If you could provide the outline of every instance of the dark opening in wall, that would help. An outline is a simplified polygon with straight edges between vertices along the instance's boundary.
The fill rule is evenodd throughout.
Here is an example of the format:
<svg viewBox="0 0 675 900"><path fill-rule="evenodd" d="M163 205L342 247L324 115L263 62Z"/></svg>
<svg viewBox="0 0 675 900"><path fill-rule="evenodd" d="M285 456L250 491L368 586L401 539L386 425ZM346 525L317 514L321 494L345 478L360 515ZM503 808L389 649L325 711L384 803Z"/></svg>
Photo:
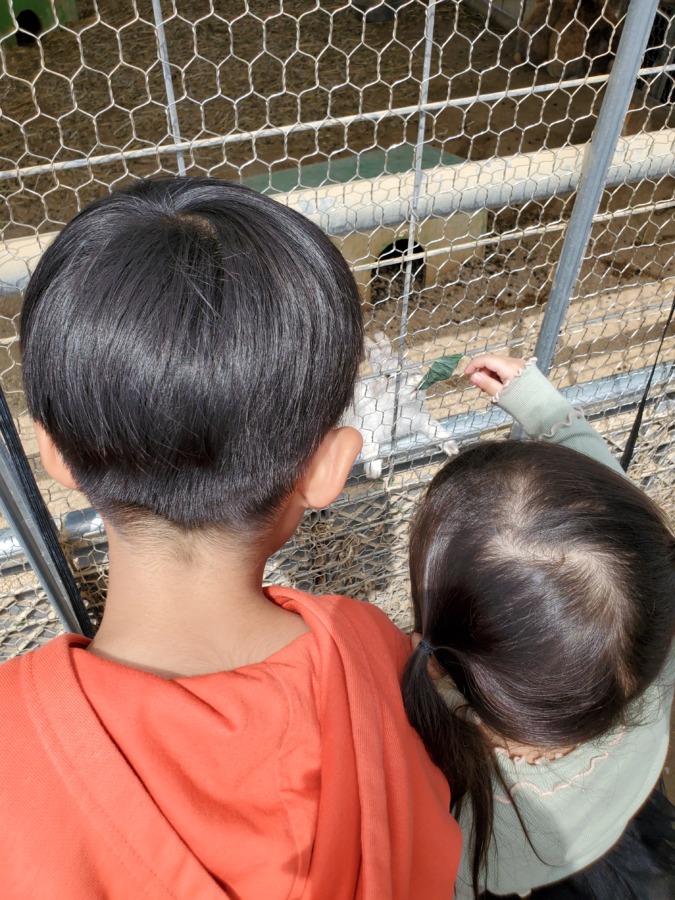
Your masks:
<svg viewBox="0 0 675 900"><path fill-rule="evenodd" d="M390 296L400 296L403 292L405 281L405 272L406 264L401 258L408 250L408 238L401 238L384 248L379 256L377 265L373 268L371 277L373 286L389 288L388 292ZM423 288L425 279L425 265L423 257L412 261L412 279L411 290L419 291ZM413 246L413 254L422 253L424 248L416 242ZM392 263L387 264L390 259Z"/></svg>
<svg viewBox="0 0 675 900"><path fill-rule="evenodd" d="M16 37L18 46L27 46L35 43L35 39L42 31L42 24L37 14L31 10L23 10L16 14L17 23L19 27Z"/></svg>

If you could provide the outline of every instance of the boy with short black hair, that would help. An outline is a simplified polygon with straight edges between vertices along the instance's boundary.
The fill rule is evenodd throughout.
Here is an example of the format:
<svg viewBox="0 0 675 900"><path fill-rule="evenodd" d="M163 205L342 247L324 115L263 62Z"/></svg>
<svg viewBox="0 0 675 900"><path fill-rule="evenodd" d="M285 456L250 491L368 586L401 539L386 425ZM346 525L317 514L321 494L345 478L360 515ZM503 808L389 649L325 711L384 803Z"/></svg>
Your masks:
<svg viewBox="0 0 675 900"><path fill-rule="evenodd" d="M45 468L57 481L84 492L105 519L110 549L109 594L101 626L92 643L70 634L0 668L0 752L11 777L1 780L0 801L10 839L2 855L3 897L335 898L450 898L460 851L459 831L449 815L449 790L405 719L398 682L410 645L378 609L340 597L315 598L286 588L262 589L264 563L294 532L305 510L327 506L339 495L362 443L358 432L337 425L350 401L362 348L362 317L353 278L340 254L313 224L280 204L244 187L210 179L173 179L145 182L96 202L73 220L43 255L27 290L21 329L26 394Z"/></svg>

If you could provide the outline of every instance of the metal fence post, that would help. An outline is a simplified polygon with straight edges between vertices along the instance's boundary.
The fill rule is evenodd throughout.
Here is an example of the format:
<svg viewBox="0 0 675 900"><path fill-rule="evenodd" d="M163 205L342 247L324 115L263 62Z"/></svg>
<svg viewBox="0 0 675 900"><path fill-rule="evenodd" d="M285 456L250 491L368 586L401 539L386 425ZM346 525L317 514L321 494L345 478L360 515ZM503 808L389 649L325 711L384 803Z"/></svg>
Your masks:
<svg viewBox="0 0 675 900"><path fill-rule="evenodd" d="M582 165L582 172L575 203L569 221L535 350L539 368L547 375L550 368L561 326L570 302L572 291L580 270L590 234L594 216L598 208L610 164L616 148L658 5L658 0L632 0L629 6L616 56L594 132Z"/></svg>
<svg viewBox="0 0 675 900"><path fill-rule="evenodd" d="M399 331L393 419L391 437L391 453L393 454L396 438L400 399L400 391L403 361L408 322L408 311L412 280L413 257L418 221L418 204L421 190L426 113L425 107L428 97L436 6L437 0L429 0L426 14L424 35L425 51L419 99L419 112L418 129L413 163L414 169L414 180L410 211L408 240L407 244L403 294L401 308L401 322Z"/></svg>
<svg viewBox="0 0 675 900"><path fill-rule="evenodd" d="M83 629L78 620L66 587L51 557L41 530L34 520L5 445L0 440L0 509L12 529L24 552L28 562L38 577L52 606L66 631L83 634Z"/></svg>
<svg viewBox="0 0 675 900"><path fill-rule="evenodd" d="M171 70L160 0L152 0L152 5L157 37L158 53L162 66L162 70L167 99L167 108L170 131L174 144L181 144L181 135L176 103L171 76ZM178 171L181 176L186 174L185 158L183 149L177 149L176 156Z"/></svg>

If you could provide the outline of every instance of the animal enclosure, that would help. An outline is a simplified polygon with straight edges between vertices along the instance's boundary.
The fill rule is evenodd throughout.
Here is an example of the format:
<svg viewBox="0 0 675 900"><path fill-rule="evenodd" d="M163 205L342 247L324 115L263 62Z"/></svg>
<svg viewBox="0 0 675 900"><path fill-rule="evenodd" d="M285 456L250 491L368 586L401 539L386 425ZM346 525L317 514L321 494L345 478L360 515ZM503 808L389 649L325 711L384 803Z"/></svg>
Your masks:
<svg viewBox="0 0 675 900"><path fill-rule="evenodd" d="M36 35L24 30L15 12L0 44L0 377L27 453L94 621L105 597L107 546L101 522L82 496L53 484L41 468L21 389L17 326L23 286L43 247L76 212L94 198L137 177L171 173L205 174L244 181L307 214L327 231L349 260L361 289L369 348L354 409L366 446L343 496L328 510L308 514L297 534L269 565L268 579L314 591L344 593L377 603L403 628L409 623L405 531L415 501L452 446L509 433L510 422L462 377L463 363L449 380L413 397L414 388L437 356L490 351L539 356L555 384L580 406L617 452L622 450L661 340L675 285L675 126L673 108L675 3L646 0L555 3L454 0L77 0L77 17L53 14ZM9 522L0 535L0 658L34 647L62 628ZM664 340L630 476L675 514L675 328Z"/></svg>

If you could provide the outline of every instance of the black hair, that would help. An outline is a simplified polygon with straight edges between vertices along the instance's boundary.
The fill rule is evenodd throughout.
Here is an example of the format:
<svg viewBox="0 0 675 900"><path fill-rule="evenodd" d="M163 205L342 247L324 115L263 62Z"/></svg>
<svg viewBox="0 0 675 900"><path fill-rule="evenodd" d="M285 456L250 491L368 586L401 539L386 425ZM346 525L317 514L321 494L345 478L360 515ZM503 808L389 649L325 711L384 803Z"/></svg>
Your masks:
<svg viewBox="0 0 675 900"><path fill-rule="evenodd" d="M434 662L450 677L467 703L452 713L430 678L428 647L417 648L407 664L403 685L406 712L434 760L449 780L456 815L469 797L473 811L471 863L475 895L493 831L493 777L501 780L489 734L527 746L558 749L594 739L626 720L628 705L656 680L664 667L672 642L675 611L675 539L662 513L641 490L610 468L565 447L541 443L508 441L476 444L445 465L434 478L414 518L411 531L410 570L416 629L434 650Z"/></svg>
<svg viewBox="0 0 675 900"><path fill-rule="evenodd" d="M24 383L29 412L48 432L89 501L105 515L123 520L149 512L185 529L219 526L242 529L267 520L295 486L324 435L338 423L351 398L362 350L363 328L358 290L344 258L317 226L291 209L244 186L211 178L173 178L142 181L93 203L70 222L44 253L26 290L21 326Z"/></svg>

